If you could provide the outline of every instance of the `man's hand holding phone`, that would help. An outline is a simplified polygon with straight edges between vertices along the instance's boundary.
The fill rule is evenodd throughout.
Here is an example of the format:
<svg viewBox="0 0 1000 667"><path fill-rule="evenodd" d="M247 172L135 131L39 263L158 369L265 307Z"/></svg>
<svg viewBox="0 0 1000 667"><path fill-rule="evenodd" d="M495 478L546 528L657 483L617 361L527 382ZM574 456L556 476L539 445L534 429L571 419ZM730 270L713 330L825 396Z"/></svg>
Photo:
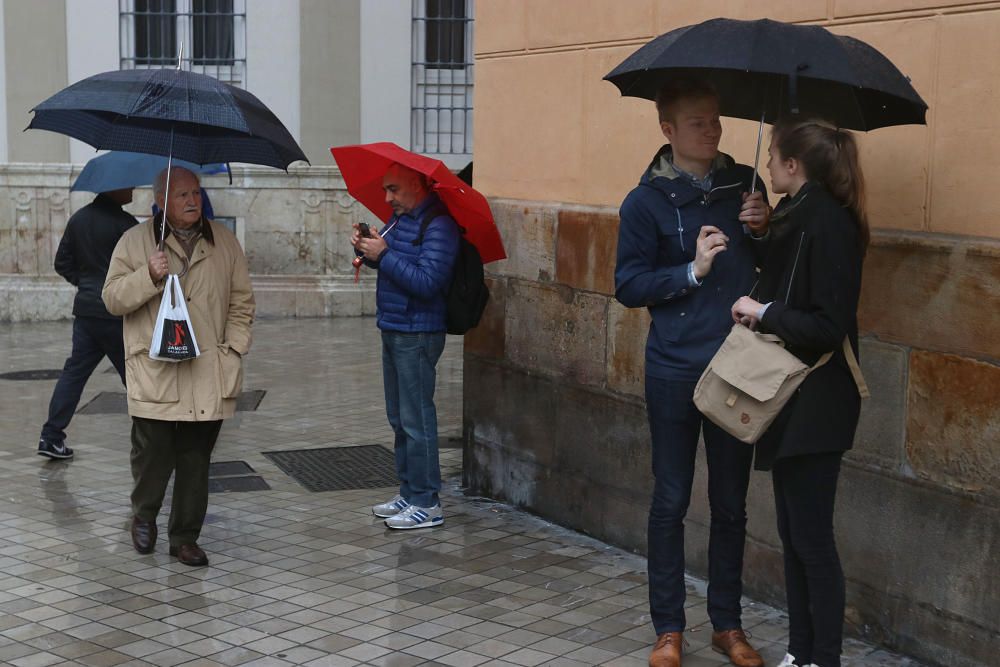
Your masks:
<svg viewBox="0 0 1000 667"><path fill-rule="evenodd" d="M372 230L367 224L362 222L354 225L354 231L351 238L351 245L357 250L363 254L365 258L371 261L377 261L379 257L387 248L387 244L376 231Z"/></svg>

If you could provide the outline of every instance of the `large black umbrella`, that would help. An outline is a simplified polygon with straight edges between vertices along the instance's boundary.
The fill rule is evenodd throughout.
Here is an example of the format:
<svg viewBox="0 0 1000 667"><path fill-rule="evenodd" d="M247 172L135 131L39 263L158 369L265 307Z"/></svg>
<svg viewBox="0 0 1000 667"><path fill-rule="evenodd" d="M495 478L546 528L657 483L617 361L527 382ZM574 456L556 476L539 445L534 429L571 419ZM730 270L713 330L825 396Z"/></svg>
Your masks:
<svg viewBox="0 0 1000 667"><path fill-rule="evenodd" d="M749 21L719 18L667 32L641 47L603 78L617 85L623 95L654 100L659 89L672 78L689 75L710 81L719 93L721 115L760 121L755 172L760 150L763 125L789 113L821 117L843 128L866 131L887 126L925 123L926 104L894 64L873 47L855 38L836 35L819 26L790 24L764 19Z"/></svg>
<svg viewBox="0 0 1000 667"><path fill-rule="evenodd" d="M285 169L293 162L307 158L288 131L273 113L253 94L208 76L177 69L113 70L95 75L69 86L36 106L29 128L49 130L70 136L102 149L169 155L199 164L237 162L265 165Z"/></svg>

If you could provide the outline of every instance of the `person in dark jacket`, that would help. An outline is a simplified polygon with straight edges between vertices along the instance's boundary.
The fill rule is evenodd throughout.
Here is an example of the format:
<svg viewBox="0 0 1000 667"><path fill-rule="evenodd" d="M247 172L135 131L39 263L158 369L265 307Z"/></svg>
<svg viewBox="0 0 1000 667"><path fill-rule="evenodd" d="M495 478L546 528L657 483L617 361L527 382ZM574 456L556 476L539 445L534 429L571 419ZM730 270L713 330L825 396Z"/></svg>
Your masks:
<svg viewBox="0 0 1000 667"><path fill-rule="evenodd" d="M651 316L645 359L646 404L651 433L654 486L648 526L648 570L651 618L658 638L649 660L652 667L680 667L682 635L685 626L684 521L690 498L700 432L705 436L711 509L708 610L714 629L712 645L740 667L760 667L764 662L747 641L741 625L742 568L746 519L745 503L753 451L704 418L692 403L696 382L732 327L730 308L734 299L749 293L754 282L756 255L762 242L752 236L766 234L769 213L759 179L753 195L754 171L718 151L721 132L718 97L713 88L698 80L675 79L661 90L656 100L661 130L670 143L659 150L636 187L626 197L621 207L615 278L616 298L626 307L647 308Z"/></svg>
<svg viewBox="0 0 1000 667"><path fill-rule="evenodd" d="M835 543L833 519L836 488L843 452L851 448L860 413L860 390L842 346L846 336L856 359L858 346L857 306L860 292L863 254L869 237L864 202L864 184L855 141L849 133L817 121L784 121L774 127L768 166L774 191L787 194L774 210L767 258L760 273L760 301L742 296L732 307L732 319L782 337L788 350L810 366L828 351L834 356L810 374L756 446L756 468L772 471L779 534L783 545L790 632L784 667L797 666L839 667L845 599L844 579Z"/></svg>
<svg viewBox="0 0 1000 667"><path fill-rule="evenodd" d="M394 529L411 529L438 526L444 522L439 499L441 483L438 453L437 415L433 399L436 381L436 365L444 349L446 334L446 313L445 292L449 284L459 245L459 228L422 174L395 163L382 178L387 200L395 214L382 230L363 238L357 224L350 241L367 265L378 270L376 293L377 325L381 332L384 388L387 416L395 435L396 470L400 480L400 492L387 502L371 508L375 515L384 518L387 526Z"/></svg>
<svg viewBox="0 0 1000 667"><path fill-rule="evenodd" d="M87 381L101 360L107 356L124 382L124 354L121 318L111 315L104 306L101 294L113 251L122 234L137 223L136 219L121 208L132 201L132 188L100 193L93 201L70 217L57 251L54 264L56 272L77 288L73 309L74 318L71 355L66 361L50 401L48 417L43 427L38 445L38 454L53 459L68 459L73 457L74 451L65 444L65 432L77 407Z"/></svg>

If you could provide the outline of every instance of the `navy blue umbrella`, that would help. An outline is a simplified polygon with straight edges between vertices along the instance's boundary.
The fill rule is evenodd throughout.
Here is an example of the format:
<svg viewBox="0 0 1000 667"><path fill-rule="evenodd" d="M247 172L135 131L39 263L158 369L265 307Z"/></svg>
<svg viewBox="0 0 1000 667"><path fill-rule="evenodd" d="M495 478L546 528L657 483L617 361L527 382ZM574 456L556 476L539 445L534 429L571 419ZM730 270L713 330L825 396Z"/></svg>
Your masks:
<svg viewBox="0 0 1000 667"><path fill-rule="evenodd" d="M603 78L617 85L623 95L654 99L658 90L672 77L693 76L709 80L720 93L720 108L722 115L753 120L773 120L790 113L821 117L843 128L866 131L887 126L924 123L927 106L907 79L883 54L864 42L851 37L836 35L819 26L790 24L765 19L746 21L719 18L670 31L644 45Z"/></svg>
<svg viewBox="0 0 1000 667"><path fill-rule="evenodd" d="M157 175L167 167L168 157L141 153L118 151L112 151L89 160L71 187L71 191L84 191L98 193L133 187L151 186ZM211 174L228 172L227 164L211 164L202 166L182 160L174 159L171 166L186 168L196 174Z"/></svg>
<svg viewBox="0 0 1000 667"><path fill-rule="evenodd" d="M95 75L67 87L36 106L29 128L48 130L67 135L101 149L169 155L198 164L238 162L264 165L285 169L294 161L307 158L287 130L272 112L253 94L208 76L177 69L112 70Z"/></svg>

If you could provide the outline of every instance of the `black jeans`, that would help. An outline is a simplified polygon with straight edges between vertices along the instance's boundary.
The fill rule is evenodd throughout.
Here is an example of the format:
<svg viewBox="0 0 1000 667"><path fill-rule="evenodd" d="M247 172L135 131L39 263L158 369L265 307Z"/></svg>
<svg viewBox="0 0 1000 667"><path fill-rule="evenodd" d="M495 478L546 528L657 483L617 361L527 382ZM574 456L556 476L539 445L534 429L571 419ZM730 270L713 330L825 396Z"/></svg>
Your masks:
<svg viewBox="0 0 1000 667"><path fill-rule="evenodd" d="M814 663L820 667L840 667L845 601L845 582L835 542L833 520L836 490L842 455L841 451L793 457L776 461L772 470L778 530L783 546L786 589L790 631L788 652L796 658L798 664Z"/></svg>
<svg viewBox="0 0 1000 667"><path fill-rule="evenodd" d="M103 358L107 356L118 372L124 385L125 371L122 326L121 320L89 317L76 317L73 322L72 351L57 382L50 401L48 418L42 429L41 438L55 444L64 443L65 433L78 405L84 388L91 375Z"/></svg>
<svg viewBox="0 0 1000 667"><path fill-rule="evenodd" d="M742 572L745 538L746 516L745 506L753 449L724 432L704 417L692 403L695 381L669 381L646 375L646 400L652 440L652 464L655 481L648 523L648 573L651 617L656 633L682 631L687 623L684 611L685 595L684 520L690 499L699 434L703 433L706 445L710 510L708 614L716 631L741 627Z"/></svg>

